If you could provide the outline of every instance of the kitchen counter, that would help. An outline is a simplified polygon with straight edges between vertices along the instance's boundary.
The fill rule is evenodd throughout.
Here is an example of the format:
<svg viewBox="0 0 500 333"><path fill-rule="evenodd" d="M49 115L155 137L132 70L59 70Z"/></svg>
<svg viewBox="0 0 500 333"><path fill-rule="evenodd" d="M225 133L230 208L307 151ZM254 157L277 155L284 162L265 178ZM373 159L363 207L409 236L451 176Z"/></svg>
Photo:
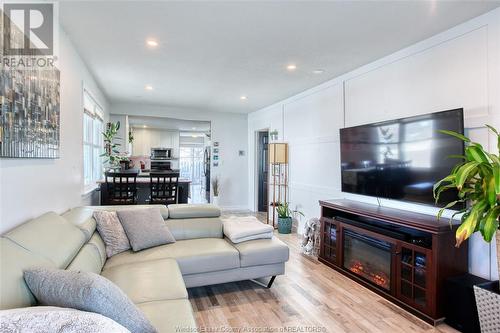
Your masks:
<svg viewBox="0 0 500 333"><path fill-rule="evenodd" d="M149 183L150 179L150 171L148 170L146 171L140 171L138 175L137 176L137 183ZM179 178L179 183L191 183L191 180L187 178ZM124 171L124 173L129 173L127 172L133 173L139 171L136 169L132 169ZM106 182L105 179L102 179L97 181L98 184L102 184ZM172 170L172 172L176 172L178 170Z"/></svg>
<svg viewBox="0 0 500 333"><path fill-rule="evenodd" d="M150 193L150 172L140 172L136 178L137 186L137 204L147 204L149 199ZM178 203L188 203L188 199L190 196L190 186L191 180L184 178L179 178L178 187ZM107 205L108 200L108 196L106 183L106 179L102 179L96 182L99 186L100 192L100 201L101 205ZM131 170L126 172L134 173L138 170Z"/></svg>

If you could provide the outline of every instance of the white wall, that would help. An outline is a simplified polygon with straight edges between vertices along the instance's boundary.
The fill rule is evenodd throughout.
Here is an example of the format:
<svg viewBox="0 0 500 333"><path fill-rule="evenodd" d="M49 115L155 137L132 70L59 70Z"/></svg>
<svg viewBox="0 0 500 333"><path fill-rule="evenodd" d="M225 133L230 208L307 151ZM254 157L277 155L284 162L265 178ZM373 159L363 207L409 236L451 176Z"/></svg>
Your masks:
<svg viewBox="0 0 500 333"><path fill-rule="evenodd" d="M61 74L61 101L61 107L60 158L55 160L41 159L0 159L0 234L29 219L49 211L54 211L61 213L70 208L80 205L89 203L89 196L82 196L83 190L83 147L82 143L83 123L83 85L90 91L104 109L106 119L108 115L108 102L62 28L60 32L60 44L59 67Z"/></svg>
<svg viewBox="0 0 500 333"><path fill-rule="evenodd" d="M248 203L247 194L248 170L247 165L247 139L245 134L247 131L247 115L243 114L214 112L162 106L127 103L119 104L112 104L111 113L118 115L166 117L187 120L192 120L211 121L211 126L212 142L219 142L219 152L220 158L219 167L211 167L211 176L219 176L221 183L220 205L224 208L229 209L237 209L246 208ZM238 156L238 150L245 150L245 156Z"/></svg>
<svg viewBox="0 0 500 333"><path fill-rule="evenodd" d="M249 114L248 122L249 158L249 208L255 211L256 203L255 178L255 132L264 128L278 129L281 139L290 143L290 197L292 206L297 206L305 212L307 218L319 215L318 199L344 197L376 203L376 199L342 193L340 189L340 172L338 128L462 107L465 111L465 124L468 134L494 151L496 144L485 128L485 122L500 128L500 8L486 14L426 40L397 52L262 110ZM497 277L496 258L494 244L488 246L477 235L470 243L470 272L491 279ZM435 214L437 210L429 207L382 199L382 205Z"/></svg>

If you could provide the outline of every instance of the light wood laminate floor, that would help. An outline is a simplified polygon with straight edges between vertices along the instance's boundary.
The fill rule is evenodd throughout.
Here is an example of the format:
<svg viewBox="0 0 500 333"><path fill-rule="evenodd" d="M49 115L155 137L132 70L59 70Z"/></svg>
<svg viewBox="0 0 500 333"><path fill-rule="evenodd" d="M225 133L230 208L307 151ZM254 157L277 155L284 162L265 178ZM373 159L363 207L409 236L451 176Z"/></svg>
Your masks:
<svg viewBox="0 0 500 333"><path fill-rule="evenodd" d="M245 281L204 287L190 288L188 292L198 326L206 332L347 332L374 332L378 333L399 332L459 332L444 324L434 327L422 321L381 297L322 264L315 259L300 253L299 239L296 234L284 235L275 234L290 247L290 259L286 266L286 274L277 277L271 289L267 289L251 281Z"/></svg>

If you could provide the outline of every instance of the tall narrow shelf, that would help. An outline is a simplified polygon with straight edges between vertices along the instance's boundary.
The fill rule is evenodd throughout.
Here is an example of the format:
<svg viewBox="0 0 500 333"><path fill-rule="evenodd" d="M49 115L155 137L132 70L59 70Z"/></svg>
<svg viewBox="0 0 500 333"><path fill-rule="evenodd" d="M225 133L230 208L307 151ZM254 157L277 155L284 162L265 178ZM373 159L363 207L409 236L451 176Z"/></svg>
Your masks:
<svg viewBox="0 0 500 333"><path fill-rule="evenodd" d="M276 208L287 201L288 195L288 143L277 143L270 143L269 146L270 176L270 180L269 181L272 201L270 203L270 211L268 208L267 220L268 224L272 224L274 228L277 228L277 216Z"/></svg>

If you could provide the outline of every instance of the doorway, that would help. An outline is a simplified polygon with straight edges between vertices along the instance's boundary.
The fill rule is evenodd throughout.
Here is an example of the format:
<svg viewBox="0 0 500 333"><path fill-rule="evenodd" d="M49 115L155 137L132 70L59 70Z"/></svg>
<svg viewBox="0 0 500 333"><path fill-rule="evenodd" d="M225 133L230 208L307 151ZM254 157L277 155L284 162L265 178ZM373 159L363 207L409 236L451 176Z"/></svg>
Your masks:
<svg viewBox="0 0 500 333"><path fill-rule="evenodd" d="M195 203L197 204L209 202L209 197L207 194L207 188L209 194L210 184L210 178L206 176L208 171L207 168L206 152L210 150L209 141L209 134L202 132L181 132L180 139L180 174L181 178L190 179L190 196L189 203ZM208 160L208 167L210 165Z"/></svg>
<svg viewBox="0 0 500 333"><path fill-rule="evenodd" d="M259 131L258 134L257 165L258 171L258 212L268 212L268 173L269 171L268 154L269 133L267 129L266 131Z"/></svg>

